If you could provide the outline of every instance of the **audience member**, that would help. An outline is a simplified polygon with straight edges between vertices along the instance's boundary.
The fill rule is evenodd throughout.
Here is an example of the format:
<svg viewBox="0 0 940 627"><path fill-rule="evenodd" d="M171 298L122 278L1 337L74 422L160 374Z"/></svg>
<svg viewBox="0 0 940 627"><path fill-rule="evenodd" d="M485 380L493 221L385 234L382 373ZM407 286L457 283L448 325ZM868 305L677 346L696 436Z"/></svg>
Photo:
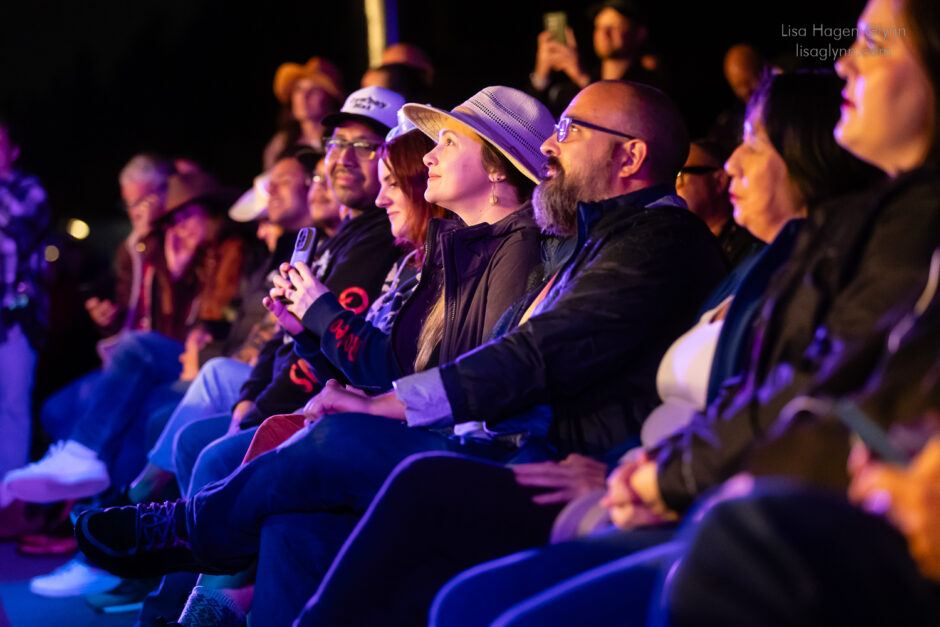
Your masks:
<svg viewBox="0 0 940 627"><path fill-rule="evenodd" d="M413 44L401 42L389 45L383 53L380 61L380 65L399 64L409 65L420 69L424 72L426 84L430 86L434 85L434 68L426 52L421 48Z"/></svg>
<svg viewBox="0 0 940 627"><path fill-rule="evenodd" d="M554 114L560 113L577 93L594 80L629 80L659 86L663 83L658 72L645 66L641 53L647 38L647 13L640 0L608 0L597 5L593 12L593 49L600 62L599 69L585 68L580 61L573 31L569 26L566 30L566 41L560 42L553 39L550 30L539 34L535 68L530 77L532 87ZM554 81L553 73L565 75Z"/></svg>
<svg viewBox="0 0 940 627"><path fill-rule="evenodd" d="M744 118L746 105L767 69L767 65L759 53L752 45L741 43L730 47L724 56L723 69L726 81L734 95L734 102L721 112L709 131L709 138L729 151L741 143Z"/></svg>
<svg viewBox="0 0 940 627"><path fill-rule="evenodd" d="M323 139L325 128L323 122L324 117L336 111L344 98L341 73L329 60L312 56L303 66L289 61L278 67L274 79L274 94L282 105L280 128L265 147L263 155L263 168L266 172L271 168L279 155L286 149L297 144L309 146L322 154L325 148Z"/></svg>
<svg viewBox="0 0 940 627"><path fill-rule="evenodd" d="M368 69L363 75L361 81L361 87L379 86L402 94L408 102L426 102L431 99L431 87L427 80L425 71L418 67L404 63L392 63Z"/></svg>
<svg viewBox="0 0 940 627"><path fill-rule="evenodd" d="M317 163L312 176L307 198L308 207L313 224L324 236L329 237L335 234L344 218L344 212L343 207L338 201L330 188L328 176L326 170L326 157L324 156Z"/></svg>
<svg viewBox="0 0 940 627"><path fill-rule="evenodd" d="M717 144L704 138L691 142L689 156L679 173L676 183L677 192L686 202L690 210L705 222L715 236L731 268L735 267L760 247L759 240L733 218L733 208L729 194L730 179L723 166L728 154Z"/></svg>
<svg viewBox="0 0 940 627"><path fill-rule="evenodd" d="M47 316L46 307L47 299L42 279L43 257L42 243L51 219L46 194L38 179L14 167L21 151L11 122L0 118L0 274L0 363L2 367L0 394L0 430L3 434L0 450L0 476L28 461L32 418L32 393L38 348ZM0 485L0 509L9 503Z"/></svg>
<svg viewBox="0 0 940 627"><path fill-rule="evenodd" d="M148 247L149 256L143 274L140 308L144 313L138 330L125 333L115 347L113 355L96 377L74 420L66 437L52 447L41 461L8 473L5 480L7 488L20 498L34 502L49 502L87 497L102 492L112 483L109 474L123 475L124 470L114 466L122 452L118 437L124 430L117 425L130 425L148 403L163 404L180 397L173 387L181 372L179 357L196 321L221 320L223 307L234 297L241 268L243 248L240 238L224 236L217 189L207 177L198 175L175 175L169 179L167 194L167 212L160 220L156 243Z"/></svg>
<svg viewBox="0 0 940 627"><path fill-rule="evenodd" d="M399 94L375 87L359 90L350 95L341 111L324 119L324 123L333 130L331 140L327 142L327 171L333 193L350 214L335 234L320 246L312 270L319 280L336 293L346 308L359 313L365 312L379 294L384 279L399 253L389 232L386 214L373 205L380 186L377 174L376 156L385 135L397 121L395 112L404 103ZM185 492L191 485L179 471L185 466L187 475L191 472L197 455L211 442L227 433L235 438L234 442L220 441L215 453L228 452L219 458L228 473L240 463L255 427L269 416L293 412L302 406L321 386L310 365L296 354L292 340L281 331L264 346L257 362L242 386L229 414L228 424L206 421L183 428L175 443L178 478ZM189 452L184 461L179 454L184 450Z"/></svg>
<svg viewBox="0 0 940 627"><path fill-rule="evenodd" d="M267 242L267 257L249 271L245 272L240 288L238 312L228 336L217 352L221 356L206 361L167 421L148 456L149 463L132 483L129 495L134 502L146 502L156 497L172 478L178 468L174 459L174 445L176 436L183 427L199 420L223 417L226 425L240 388L258 360L261 348L273 336L274 328L261 301L268 292L271 274L283 259L290 258L298 230L310 225L313 219L306 205L307 189L317 156L305 148L288 150L272 169L268 219L281 235ZM188 488L188 471L182 477L181 491ZM183 467L188 469L195 460L190 458Z"/></svg>

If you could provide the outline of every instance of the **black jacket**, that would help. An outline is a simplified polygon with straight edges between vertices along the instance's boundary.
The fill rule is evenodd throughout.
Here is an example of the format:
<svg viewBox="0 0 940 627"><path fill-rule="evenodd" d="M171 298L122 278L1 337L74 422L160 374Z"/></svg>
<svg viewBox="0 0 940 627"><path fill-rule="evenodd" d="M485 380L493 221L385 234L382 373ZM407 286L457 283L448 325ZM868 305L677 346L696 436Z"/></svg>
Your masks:
<svg viewBox="0 0 940 627"><path fill-rule="evenodd" d="M337 295L343 306L358 313L364 311L378 294L389 269L400 253L393 240L385 211L371 207L355 218L345 221L337 232L322 245L312 268L319 279ZM293 342L285 340L284 333L278 333L263 347L257 363L241 390L239 400L253 400L257 407L244 418L243 425L250 426L271 415L291 412L304 404L324 383L316 377L310 364L299 358L293 350Z"/></svg>
<svg viewBox="0 0 940 627"><path fill-rule="evenodd" d="M940 177L936 168L928 167L880 184L873 189L829 202L815 211L797 243L790 262L782 268L769 287L754 332L754 343L744 380L729 385L712 406L657 451L659 489L667 505L681 512L700 494L740 470L750 449L777 419L786 402L811 388L814 379L833 367L833 358L844 352L844 346L858 342L877 329L879 319L924 283L932 251L940 245ZM840 394L864 383L864 376L857 381L842 380Z"/></svg>
<svg viewBox="0 0 940 627"><path fill-rule="evenodd" d="M715 239L702 222L688 211L670 186L662 185L599 202L580 204L576 252L562 268L535 316L498 339L488 343L442 367L440 372L455 422L484 421L492 431L517 421L508 419L541 405L550 405L552 417L547 439L562 454L572 451L597 455L638 432L641 424L658 399L654 379L660 359L672 341L693 323L700 305L725 274L725 264Z"/></svg>
<svg viewBox="0 0 940 627"><path fill-rule="evenodd" d="M387 391L394 380L413 372L418 335L443 281L445 285L445 323L439 355L447 361L483 343L490 335L497 321L509 306L526 294L531 284L541 280L540 233L529 204L494 224L484 223L468 227L457 221L434 219L429 223L424 262L419 283L396 317L390 335L386 335L367 322L364 317L343 309L333 294L327 294L315 301L303 318L304 325L320 338L318 350L343 372L332 376L344 379L358 387ZM306 358L314 354L307 340L298 338L297 350Z"/></svg>

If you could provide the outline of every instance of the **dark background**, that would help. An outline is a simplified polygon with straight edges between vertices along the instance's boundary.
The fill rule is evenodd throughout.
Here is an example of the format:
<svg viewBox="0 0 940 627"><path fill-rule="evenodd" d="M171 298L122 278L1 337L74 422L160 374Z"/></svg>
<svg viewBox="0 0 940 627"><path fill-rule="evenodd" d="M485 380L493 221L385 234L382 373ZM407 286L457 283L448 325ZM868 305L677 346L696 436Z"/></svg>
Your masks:
<svg viewBox="0 0 940 627"><path fill-rule="evenodd" d="M278 107L271 90L274 71L283 61L303 62L315 53L332 59L343 69L347 91L355 88L367 64L364 15L361 1L276 0L265 3L240 3L215 0L165 0L158 2L115 0L89 1L0 1L0 110L15 121L23 138L21 167L41 176L59 221L76 216L93 223L119 217L117 172L133 153L144 150L195 157L231 185L245 189L261 168L261 149L274 131ZM524 86L534 62L535 41L545 10L567 10L585 61L594 61L586 2L515 0L461 2L397 0L399 38L425 47L436 66L436 104L451 108L488 83ZM853 26L863 2L798 2L650 3L652 49L660 55L673 79L673 89L695 134L700 133L732 97L722 77L721 60L726 47L741 40L753 43L770 57L794 50L794 40L781 37L781 25ZM825 42L802 39L803 45Z"/></svg>

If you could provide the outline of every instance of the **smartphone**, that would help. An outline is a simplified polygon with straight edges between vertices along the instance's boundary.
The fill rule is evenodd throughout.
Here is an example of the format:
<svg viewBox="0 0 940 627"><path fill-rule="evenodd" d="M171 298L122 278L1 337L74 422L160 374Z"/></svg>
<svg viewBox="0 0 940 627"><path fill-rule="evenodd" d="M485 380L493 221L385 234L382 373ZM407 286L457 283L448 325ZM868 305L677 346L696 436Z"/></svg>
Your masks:
<svg viewBox="0 0 940 627"><path fill-rule="evenodd" d="M307 227L301 229L298 233L295 243L294 249L290 261L290 265L293 266L302 261L307 265L310 266L314 260L316 250L319 244L320 235L317 229L313 227Z"/></svg>
<svg viewBox="0 0 940 627"><path fill-rule="evenodd" d="M567 14L562 11L545 13L543 16L544 30L551 32L551 40L567 45L567 37L566 33L567 27Z"/></svg>
<svg viewBox="0 0 940 627"><path fill-rule="evenodd" d="M315 227L305 227L300 230L295 241L295 244L289 263L293 268L298 262L304 262L308 267L312 265L321 237L320 233ZM287 304L293 302L283 296L280 299L282 303Z"/></svg>

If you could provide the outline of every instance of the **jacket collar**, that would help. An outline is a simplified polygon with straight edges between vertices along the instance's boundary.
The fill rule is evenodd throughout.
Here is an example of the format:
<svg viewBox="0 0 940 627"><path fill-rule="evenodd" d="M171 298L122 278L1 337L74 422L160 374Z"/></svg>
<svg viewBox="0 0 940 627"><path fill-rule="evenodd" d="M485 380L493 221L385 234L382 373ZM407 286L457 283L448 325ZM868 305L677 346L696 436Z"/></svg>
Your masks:
<svg viewBox="0 0 940 627"><path fill-rule="evenodd" d="M609 214L616 212L623 217L646 208L661 206L687 207L685 201L677 195L674 185L670 184L660 184L638 190L627 194L593 202L578 202L578 240L579 246L587 239L588 235L602 218Z"/></svg>

